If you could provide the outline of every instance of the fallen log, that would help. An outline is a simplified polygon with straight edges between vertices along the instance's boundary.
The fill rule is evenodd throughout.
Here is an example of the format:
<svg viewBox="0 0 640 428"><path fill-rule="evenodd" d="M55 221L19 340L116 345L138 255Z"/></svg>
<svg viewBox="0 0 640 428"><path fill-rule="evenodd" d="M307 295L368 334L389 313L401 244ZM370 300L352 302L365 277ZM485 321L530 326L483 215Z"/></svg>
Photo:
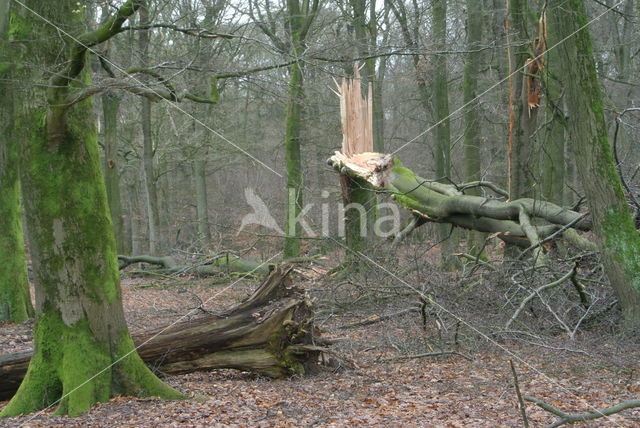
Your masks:
<svg viewBox="0 0 640 428"><path fill-rule="evenodd" d="M221 315L209 315L163 328L134 334L133 338L140 355L153 370L163 374L179 374L221 368L234 368L274 378L284 377L296 374L301 375L319 369L327 348L313 322L313 312L309 298L302 288L290 284L288 277L292 267L281 266L274 269L264 281L248 299ZM0 400L9 399L16 391L25 374L33 351L0 355Z"/></svg>
<svg viewBox="0 0 640 428"><path fill-rule="evenodd" d="M170 256L158 257L147 255L136 255L132 256L118 255L120 271L121 270L132 264L141 263L157 265L162 267L154 272L168 275L179 273L194 273L200 275L213 275L223 273L249 273L257 275L265 275L269 273L270 268L274 264L261 263L243 259L235 255L229 254L224 254L211 258L202 263L192 266L184 265L180 265Z"/></svg>

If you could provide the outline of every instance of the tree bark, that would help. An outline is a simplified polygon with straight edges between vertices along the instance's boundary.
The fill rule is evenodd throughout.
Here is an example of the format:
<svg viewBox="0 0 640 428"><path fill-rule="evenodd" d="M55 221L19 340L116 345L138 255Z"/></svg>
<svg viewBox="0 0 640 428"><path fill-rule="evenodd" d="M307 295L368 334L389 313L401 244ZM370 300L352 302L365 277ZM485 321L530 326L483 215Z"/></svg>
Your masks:
<svg viewBox="0 0 640 428"><path fill-rule="evenodd" d="M16 130L14 89L11 84L15 71L11 56L13 50L4 47L0 53L0 86L0 156L0 315L0 322L5 321L20 323L33 316L33 309L30 298L20 205L19 164L19 146L18 141L20 133ZM9 15L9 1L1 1L0 6L0 43L8 45Z"/></svg>
<svg viewBox="0 0 640 428"><path fill-rule="evenodd" d="M88 83L89 74L85 67L87 48L109 39L140 6L140 1L128 0L97 30L71 37L59 32L45 20L29 19L28 32L22 39L35 41L26 44L31 59L56 70L47 84L34 87L28 98L41 104L30 109L30 131L24 147L23 189L36 293L37 316L34 334L34 353L23 381L14 397L0 413L0 417L31 413L54 404L58 404L57 413L75 415L88 411L94 403L107 400L117 394L179 398L184 396L163 383L144 364L136 352L124 318L114 236L108 208L105 186L101 172L95 123L91 116L92 106L89 98L70 107L70 101L83 82ZM49 2L29 0L26 5L52 22L64 22L70 32L78 34L83 27L83 13L77 13L76 0ZM58 64L61 51L68 56L62 67ZM47 88L46 97L41 91L43 86Z"/></svg>
<svg viewBox="0 0 640 428"><path fill-rule="evenodd" d="M562 80L566 89L568 110L568 129L576 164L589 206L599 247L601 251L604 269L618 297L626 324L631 328L640 327L640 238L629 210L621 181L616 168L608 138L599 83L594 60L590 35L586 27L588 20L584 2L577 0L565 0L559 4L552 17L559 39L569 38L560 46L563 75Z"/></svg>
<svg viewBox="0 0 640 428"><path fill-rule="evenodd" d="M182 322L172 326L138 333L132 337L142 359L157 372L165 374L182 374L197 371L225 368L233 368L275 378L304 374L318 370L325 345L313 323L313 311L305 290L291 284L287 276L291 269L287 267L277 267L247 300L221 315L208 315L189 321ZM14 394L26 370L33 352L24 352L15 354L0 355L0 371L4 379L0 386L0 400L9 398Z"/></svg>

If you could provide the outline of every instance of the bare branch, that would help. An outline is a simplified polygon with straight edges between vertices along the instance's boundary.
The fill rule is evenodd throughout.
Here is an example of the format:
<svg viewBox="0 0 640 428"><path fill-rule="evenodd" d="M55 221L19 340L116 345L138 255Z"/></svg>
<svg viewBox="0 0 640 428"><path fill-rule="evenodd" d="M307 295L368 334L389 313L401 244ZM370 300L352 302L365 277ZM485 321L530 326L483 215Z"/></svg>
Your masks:
<svg viewBox="0 0 640 428"><path fill-rule="evenodd" d="M524 395L524 399L535 404L548 412L561 418L549 427L558 427L565 424L597 419L615 414L628 409L633 408L640 407L640 400L630 400L624 401L616 405L602 409L586 413L576 414L567 413L536 398Z"/></svg>

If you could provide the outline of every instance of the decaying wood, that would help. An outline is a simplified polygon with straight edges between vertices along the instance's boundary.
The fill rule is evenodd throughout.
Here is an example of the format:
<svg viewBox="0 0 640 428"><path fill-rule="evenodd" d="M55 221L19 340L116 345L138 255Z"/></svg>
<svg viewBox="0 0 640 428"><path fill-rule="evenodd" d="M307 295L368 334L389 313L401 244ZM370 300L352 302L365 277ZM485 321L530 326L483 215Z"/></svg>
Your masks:
<svg viewBox="0 0 640 428"><path fill-rule="evenodd" d="M373 152L373 134L372 93L371 83L370 82L367 97L362 97L361 86L361 80L358 67L354 67L354 77L351 79L343 79L338 89L339 90L342 131L343 138L342 143L342 152L350 156L360 153Z"/></svg>
<svg viewBox="0 0 640 428"><path fill-rule="evenodd" d="M161 373L170 374L179 374L219 368L232 368L248 371L275 378L296 374L303 374L319 369L327 348L313 322L313 313L310 301L302 288L290 284L288 277L291 267L277 267L247 300L222 315L211 315L179 323L169 327L134 334L133 338L140 355L149 366ZM0 400L8 399L14 394L23 378L33 351L0 355Z"/></svg>
<svg viewBox="0 0 640 428"><path fill-rule="evenodd" d="M499 238L509 242L520 241L522 247L528 248L536 260L542 260L544 248L539 244L558 231L558 236L577 230L586 231L591 229L591 220L583 214L548 202L526 198L508 201L478 196L465 195L461 187L424 179L402 165L401 161L390 154L370 153L348 156L338 151L327 162L341 173L366 181L376 190L391 194L395 201L426 222L448 223L458 227L496 234ZM591 248L591 243L584 238L572 233L572 244Z"/></svg>
<svg viewBox="0 0 640 428"><path fill-rule="evenodd" d="M131 264L142 263L161 266L163 268L154 272L163 274L190 273L194 273L200 275L213 275L223 273L243 273L259 275L266 275L274 264L255 262L243 259L235 255L229 254L224 254L211 258L195 266L180 265L172 258L168 256L162 257L156 257L148 255L143 255L129 256L119 255L120 269L123 269Z"/></svg>

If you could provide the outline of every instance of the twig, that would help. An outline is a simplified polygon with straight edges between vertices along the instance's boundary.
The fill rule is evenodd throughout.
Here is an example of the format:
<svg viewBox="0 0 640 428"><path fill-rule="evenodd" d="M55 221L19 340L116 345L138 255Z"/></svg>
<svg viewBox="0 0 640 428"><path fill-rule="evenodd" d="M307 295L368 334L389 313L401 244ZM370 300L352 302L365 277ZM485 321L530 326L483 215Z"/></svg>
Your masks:
<svg viewBox="0 0 640 428"><path fill-rule="evenodd" d="M452 254L452 255L472 261L479 265L480 265L490 270L495 272L499 269L485 261L480 259L479 256L474 256L470 254L464 253L456 253Z"/></svg>
<svg viewBox="0 0 640 428"><path fill-rule="evenodd" d="M630 400L624 401L616 405L586 413L581 413L575 414L567 413L544 402L536 398L529 396L523 396L524 400L531 402L535 404L548 412L558 416L560 419L548 427L558 427L565 424L597 419L615 414L630 408L640 407L640 400Z"/></svg>
<svg viewBox="0 0 640 428"><path fill-rule="evenodd" d="M536 296L541 292L547 289L558 285L562 283L571 277L576 269L576 265L574 264L573 268L561 278L557 280L539 287L532 292L522 301L520 305L509 320L505 325L504 329L508 329L512 323L519 315L529 302Z"/></svg>
<svg viewBox="0 0 640 428"><path fill-rule="evenodd" d="M383 359L379 361L384 362L388 362L393 361L410 359L425 358L437 356L450 355L456 355L461 357L469 361L474 361L471 357L456 351L444 351L440 352L435 352L418 354L401 356Z"/></svg>
<svg viewBox="0 0 640 428"><path fill-rule="evenodd" d="M526 414L526 409L524 401L522 397L520 389L516 370L512 360L509 360L510 365L514 380L514 385L519 403L519 407L523 421L524 428L529 428L529 423L528 418Z"/></svg>
<svg viewBox="0 0 640 428"><path fill-rule="evenodd" d="M401 316L405 314L410 313L419 312L419 308L409 308L397 312L385 315L374 315L363 320L340 326L339 329L345 329L362 326L369 325L387 320L393 318Z"/></svg>

